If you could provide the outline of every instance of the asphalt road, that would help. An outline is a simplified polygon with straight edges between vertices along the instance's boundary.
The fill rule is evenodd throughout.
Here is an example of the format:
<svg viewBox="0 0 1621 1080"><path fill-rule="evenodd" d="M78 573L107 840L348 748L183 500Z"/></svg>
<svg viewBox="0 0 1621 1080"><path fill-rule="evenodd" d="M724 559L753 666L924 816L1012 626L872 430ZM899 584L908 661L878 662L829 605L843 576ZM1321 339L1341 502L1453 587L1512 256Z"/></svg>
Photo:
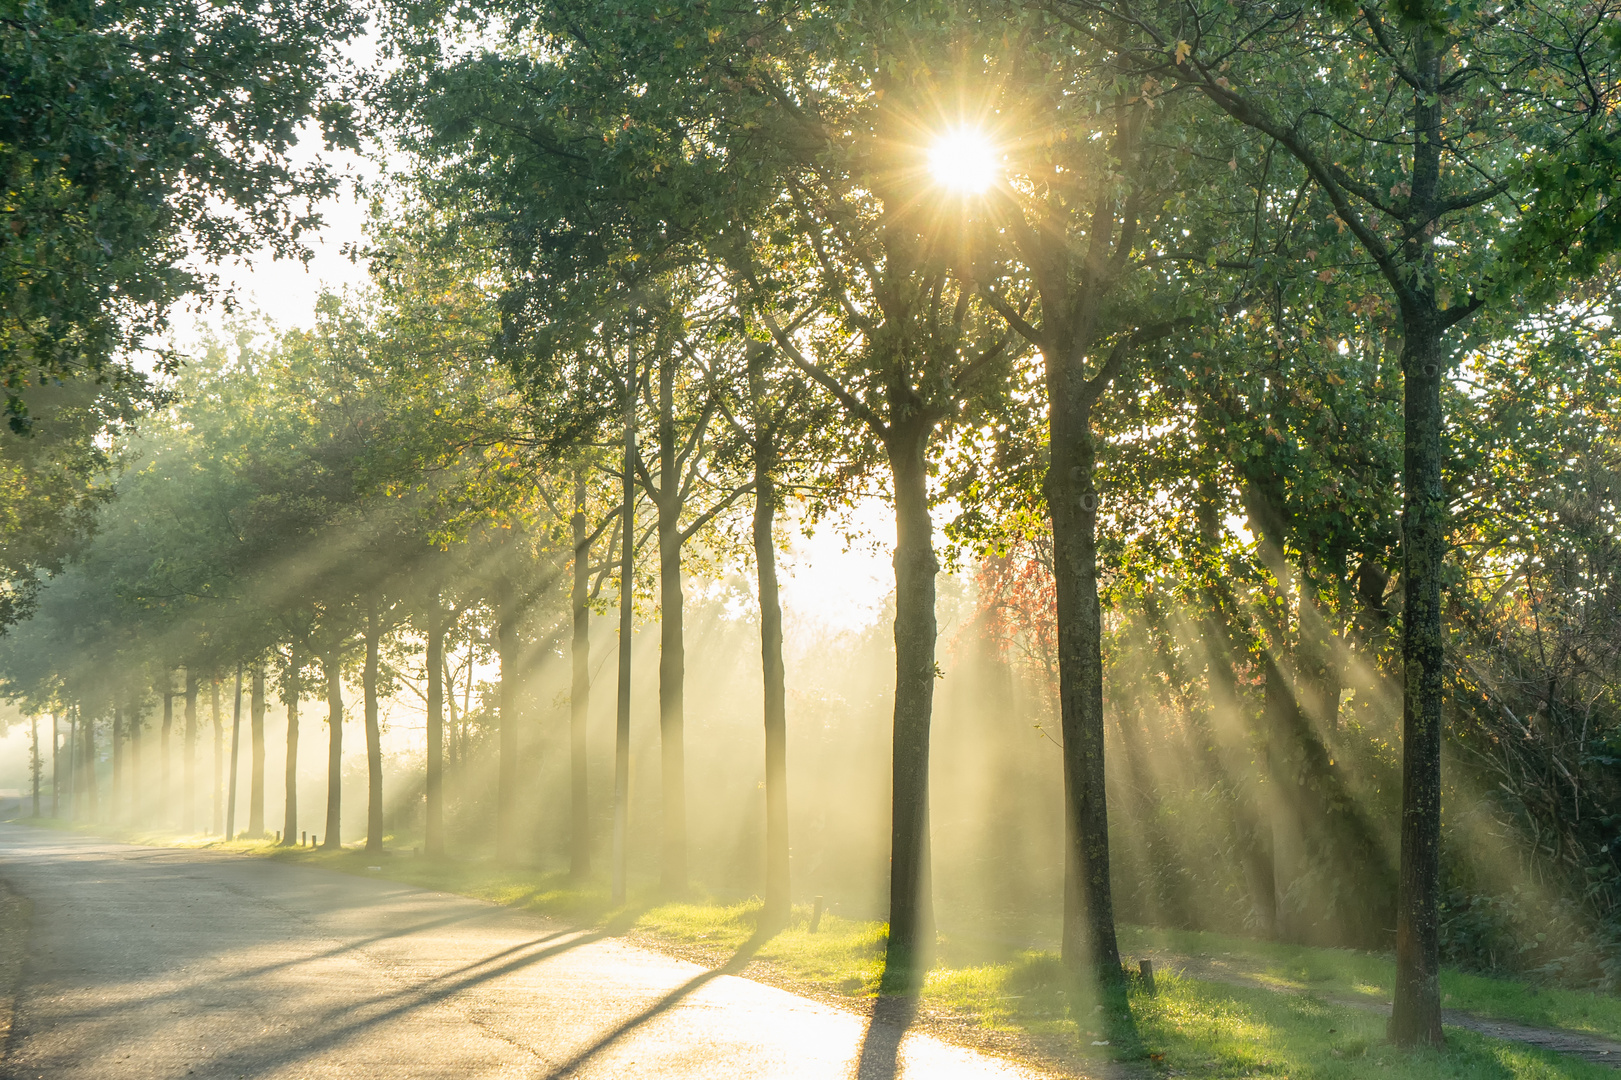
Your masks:
<svg viewBox="0 0 1621 1080"><path fill-rule="evenodd" d="M10 1041L0 1072L6 1078L122 1080L189 1077L373 1080L377 1078L851 1078L1011 1078L1037 1075L1019 1067L781 990L493 905L392 883L245 857L130 846L19 826L0 826L0 877L34 904L34 918Z"/></svg>

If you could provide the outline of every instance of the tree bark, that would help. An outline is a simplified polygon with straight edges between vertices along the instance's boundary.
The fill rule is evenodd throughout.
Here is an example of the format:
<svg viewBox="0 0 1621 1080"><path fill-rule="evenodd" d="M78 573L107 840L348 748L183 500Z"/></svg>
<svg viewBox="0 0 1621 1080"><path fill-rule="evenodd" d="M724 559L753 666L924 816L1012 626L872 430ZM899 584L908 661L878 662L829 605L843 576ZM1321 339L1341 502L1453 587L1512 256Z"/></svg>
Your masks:
<svg viewBox="0 0 1621 1080"><path fill-rule="evenodd" d="M1097 578L1096 523L1099 502L1095 481L1096 452L1091 424L1092 403L1080 385L1081 373L1060 362L1049 368L1051 460L1046 480L1046 494L1054 541L1054 569L1059 657L1059 685L1066 811L1065 908L1062 939L1063 962L1076 972L1089 969L1100 987L1115 988L1123 983L1113 915L1107 812L1101 652L1102 621Z"/></svg>
<svg viewBox="0 0 1621 1080"><path fill-rule="evenodd" d="M584 479L577 475L574 493L575 510L571 517L571 536L573 547L573 577L571 591L572 627L570 713L570 875L576 880L584 880L590 874L590 837L587 744L590 684L589 594L590 554L586 518L583 510L586 494Z"/></svg>
<svg viewBox="0 0 1621 1080"><path fill-rule="evenodd" d="M182 768L183 792L183 802L181 818L181 832L187 834L196 832L196 746L198 735L198 717L197 713L198 683L195 675L188 664L185 687L184 710L185 725Z"/></svg>
<svg viewBox="0 0 1621 1080"><path fill-rule="evenodd" d="M242 665L238 663L236 675L233 704L231 738L228 771L228 791L224 835L227 841L235 840L236 834L235 826L237 806L241 717L242 711Z"/></svg>
<svg viewBox="0 0 1621 1080"><path fill-rule="evenodd" d="M157 819L164 827L172 826L171 771L171 747L173 723L173 699L171 675L165 671L166 687L163 697L163 708L160 732L160 759Z"/></svg>
<svg viewBox="0 0 1621 1080"><path fill-rule="evenodd" d="M444 682L444 652L445 626L438 596L434 595L430 602L427 621L427 637L425 661L427 674L427 712L426 727L427 741L425 787L425 823L424 852L430 857L441 857L444 853L443 829L444 727L443 715L445 691Z"/></svg>
<svg viewBox="0 0 1621 1080"><path fill-rule="evenodd" d="M659 487L657 498L657 529L660 565L660 649L659 676L662 812L661 883L666 895L679 895L687 890L688 874L684 758L684 602L682 576L682 540L680 522L682 503L680 468L676 460L676 433L674 419L674 375L677 365L675 355L667 353L659 367L658 427Z"/></svg>
<svg viewBox="0 0 1621 1080"><path fill-rule="evenodd" d="M87 820L96 821L100 819L99 788L97 773L98 764L95 737L95 717L86 718L80 715L80 743L84 764L83 781L85 793Z"/></svg>
<svg viewBox="0 0 1621 1080"><path fill-rule="evenodd" d="M615 905L623 905L627 896L628 795L634 578L635 478L634 467L636 452L636 382L637 366L633 342L627 344L623 433L621 526L622 534L619 580L619 621L613 804L613 837L611 899Z"/></svg>
<svg viewBox="0 0 1621 1080"><path fill-rule="evenodd" d="M1439 981L1439 859L1441 812L1441 758L1444 645L1440 593L1447 546L1447 512L1443 479L1443 411L1441 399L1445 331L1436 300L1433 229L1412 230L1403 242L1406 265L1423 271L1401 295L1404 402L1403 527L1403 777L1396 944L1397 971L1389 1033L1397 1045L1443 1045ZM1440 217L1442 132L1442 57L1445 46L1439 33L1420 25L1412 35L1414 145L1410 205L1416 222L1432 222Z"/></svg>
<svg viewBox="0 0 1621 1080"><path fill-rule="evenodd" d="M1439 862L1441 794L1441 753L1444 651L1440 590L1446 547L1446 507L1442 475L1441 334L1428 319L1406 317L1402 358L1405 390L1403 514L1403 574L1404 598L1402 648L1404 672L1401 840L1397 916L1397 974L1389 1034L1398 1045L1442 1044L1439 979Z"/></svg>
<svg viewBox="0 0 1621 1080"><path fill-rule="evenodd" d="M298 804L297 777L299 742L299 700L301 692L300 663L295 646L290 645L288 666L283 689L286 703L286 749L284 769L284 822L282 846L293 846L298 832Z"/></svg>
<svg viewBox="0 0 1621 1080"><path fill-rule="evenodd" d="M519 645L517 634L514 585L504 581L496 630L496 642L499 667L498 700L498 758L496 845L497 860L510 864L517 855L516 818L520 736L518 708L518 687Z"/></svg>
<svg viewBox="0 0 1621 1080"><path fill-rule="evenodd" d="M340 657L335 649L323 658L323 673L325 678L328 708L329 741L326 819L322 847L331 850L340 850L342 787L342 732L343 710Z"/></svg>
<svg viewBox="0 0 1621 1080"><path fill-rule="evenodd" d="M66 753L65 773L66 785L67 816L69 820L77 820L80 814L80 809L77 795L80 787L76 770L79 769L77 735L77 706L69 706L68 717L68 728L64 746Z"/></svg>
<svg viewBox="0 0 1621 1080"><path fill-rule="evenodd" d="M128 792L129 821L134 825L144 824L146 817L147 792L141 781L142 767L142 730L143 726L142 709L139 697L132 697L126 711L126 729L128 742L125 780Z"/></svg>
<svg viewBox="0 0 1621 1080"><path fill-rule="evenodd" d="M213 787L212 810L210 832L218 835L223 828L224 792L224 761L223 728L220 706L219 684L217 677L210 680L210 703L212 730Z"/></svg>
<svg viewBox="0 0 1621 1080"><path fill-rule="evenodd" d="M939 674L935 659L937 628L935 608L938 562L932 546L932 521L928 501L926 452L933 425L916 414L892 426L885 441L894 487L897 541L893 562L896 579L896 614L894 628L896 671L892 753L891 884L888 940L886 950L886 977L896 989L914 987L931 959L934 940L929 825L929 752L934 683Z"/></svg>
<svg viewBox="0 0 1621 1080"><path fill-rule="evenodd" d="M266 693L264 668L257 663L252 667L250 709L250 786L248 832L251 839L261 839L265 833L265 735Z"/></svg>
<svg viewBox="0 0 1621 1080"><path fill-rule="evenodd" d="M774 545L775 488L768 464L773 458L769 434L756 434L756 438L768 441L766 446L756 448L753 541L757 569L764 696L763 709L765 748L766 842L766 884L762 920L765 927L778 928L787 925L791 907L786 754L786 715L782 617Z"/></svg>
<svg viewBox="0 0 1621 1080"><path fill-rule="evenodd" d="M121 822L125 796L124 755L124 716L122 707L114 703L110 734L112 765L112 774L110 794L109 819L114 822Z"/></svg>
<svg viewBox="0 0 1621 1080"><path fill-rule="evenodd" d="M32 816L37 819L41 816L41 777L43 766L39 741L39 732L38 717L36 713L30 717L31 725L31 739L30 743L31 757L30 767L32 784Z"/></svg>
<svg viewBox="0 0 1621 1080"><path fill-rule="evenodd" d="M51 714L52 754L52 780L51 813L52 818L60 818L60 799L63 775L61 757L61 746L58 716L54 710Z"/></svg>
<svg viewBox="0 0 1621 1080"><path fill-rule="evenodd" d="M367 613L363 678L364 710L368 787L366 852L379 854L383 849L383 788L378 691L380 639L382 632L382 620L374 602Z"/></svg>
<svg viewBox="0 0 1621 1080"><path fill-rule="evenodd" d="M81 815L79 793L82 786L79 780L78 709L75 705L70 707L68 733L66 742L67 756L66 768L68 813L69 820L77 820Z"/></svg>

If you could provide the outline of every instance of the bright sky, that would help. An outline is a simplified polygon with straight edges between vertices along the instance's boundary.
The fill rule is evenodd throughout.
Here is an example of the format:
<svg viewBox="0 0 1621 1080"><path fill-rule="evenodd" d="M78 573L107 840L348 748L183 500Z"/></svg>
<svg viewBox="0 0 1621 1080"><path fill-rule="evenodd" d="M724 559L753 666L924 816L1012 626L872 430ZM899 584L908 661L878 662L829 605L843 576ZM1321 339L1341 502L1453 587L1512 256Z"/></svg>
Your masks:
<svg viewBox="0 0 1621 1080"><path fill-rule="evenodd" d="M314 255L307 266L295 261L273 259L267 251L240 263L215 267L223 287L234 290L239 303L249 311L258 310L282 327L308 327L313 325L314 302L324 287L335 290L367 283L365 265L352 262L342 253L345 245L363 242L366 207L356 196L352 184L346 182L343 194L318 206L325 223L319 233L305 238ZM374 181L380 172L376 165L350 152L328 153L321 149L319 137L307 131L296 156L306 162L322 154L353 178ZM176 310L172 315L176 340L182 347L196 341L206 329L219 330L225 315L217 304L199 312Z"/></svg>

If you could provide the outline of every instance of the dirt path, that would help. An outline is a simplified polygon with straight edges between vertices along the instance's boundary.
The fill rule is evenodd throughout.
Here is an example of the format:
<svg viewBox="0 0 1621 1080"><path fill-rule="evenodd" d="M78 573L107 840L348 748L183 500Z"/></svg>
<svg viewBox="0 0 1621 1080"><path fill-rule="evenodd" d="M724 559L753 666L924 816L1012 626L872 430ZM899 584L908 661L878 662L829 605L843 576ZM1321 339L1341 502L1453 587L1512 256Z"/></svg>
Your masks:
<svg viewBox="0 0 1621 1080"><path fill-rule="evenodd" d="M1510 1021L1490 1019L1460 1010L1444 1009L1442 1023L1494 1038L1517 1042L1577 1057L1592 1063L1621 1069L1621 1042L1586 1033L1537 1027ZM1302 988L1289 987L1239 970L1213 957L1154 952L1145 954L1158 968L1180 972L1192 978L1276 992L1309 995L1334 1004L1389 1015L1391 1004Z"/></svg>

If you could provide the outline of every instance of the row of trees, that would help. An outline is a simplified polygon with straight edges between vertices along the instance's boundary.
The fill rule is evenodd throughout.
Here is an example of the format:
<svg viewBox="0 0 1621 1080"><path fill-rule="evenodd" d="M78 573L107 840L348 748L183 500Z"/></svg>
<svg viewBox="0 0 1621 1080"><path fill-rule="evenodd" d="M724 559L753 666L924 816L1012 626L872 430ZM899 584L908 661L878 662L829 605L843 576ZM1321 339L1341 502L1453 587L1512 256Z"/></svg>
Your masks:
<svg viewBox="0 0 1621 1080"><path fill-rule="evenodd" d="M1496 775L1511 801L1486 813L1580 885L1585 920L1615 919L1621 870L1599 833L1618 796L1601 766L1613 749L1613 379L1608 324L1614 42L1605 5L1367 6L1312 12L1270 4L911 4L696 6L495 1L452 6L398 3L382 9L393 63L369 84L376 128L414 163L398 209L376 227L374 300L327 304L318 331L219 355L182 378L177 404L130 449L117 512L53 591L65 601L11 641L12 687L34 706L96 710L187 678L268 666L294 710L306 685L326 688L332 775L324 840L337 845L343 676L359 672L369 761L368 848L384 842L379 708L393 647L419 643L425 656L427 849L442 850L444 649L480 619L499 666L495 851L517 857L522 652L571 651L572 867L588 873L585 734L590 612L613 579L620 599L612 887L625 895L634 584L641 561L659 614L660 879L670 893L688 887L683 609L690 561L744 553L755 570L765 702L766 920L788 912L785 662L774 558L782 508L797 497L813 521L864 491L886 499L896 527L888 970L898 986L915 980L933 941L929 785L942 527L953 551L982 552L985 632L1049 682L1064 766L1064 959L1105 990L1117 1023L1128 1023L1115 929L1107 743L1130 746L1146 700L1186 721L1188 770L1217 793L1256 922L1284 938L1326 933L1305 914L1336 894L1335 932L1366 944L1394 930L1400 973L1391 1034L1402 1043L1440 1041L1443 731L1467 751L1457 793ZM945 138L993 147L995 182L981 192L949 185L928 164ZM181 521L155 545L146 522ZM1150 834L1158 804L1131 814Z"/></svg>

